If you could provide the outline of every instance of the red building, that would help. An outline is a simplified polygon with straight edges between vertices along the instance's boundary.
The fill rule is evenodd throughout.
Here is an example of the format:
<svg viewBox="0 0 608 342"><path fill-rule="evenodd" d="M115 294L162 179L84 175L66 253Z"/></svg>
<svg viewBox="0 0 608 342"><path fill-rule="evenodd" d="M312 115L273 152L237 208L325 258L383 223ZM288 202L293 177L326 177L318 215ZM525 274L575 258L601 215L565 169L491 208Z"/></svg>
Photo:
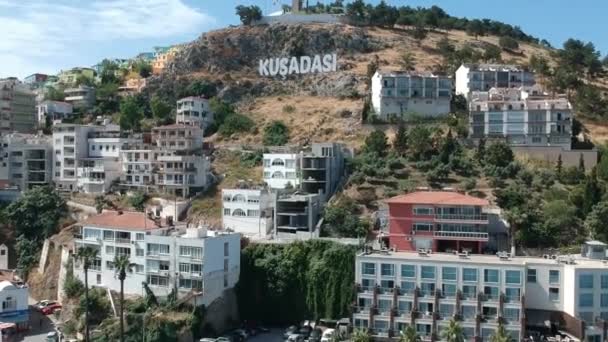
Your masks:
<svg viewBox="0 0 608 342"><path fill-rule="evenodd" d="M386 201L389 207L389 247L402 251L423 249L430 249L434 252L467 251L474 253L480 253L488 239L488 216L481 210L489 204L487 200L449 191L419 191L391 198Z"/></svg>

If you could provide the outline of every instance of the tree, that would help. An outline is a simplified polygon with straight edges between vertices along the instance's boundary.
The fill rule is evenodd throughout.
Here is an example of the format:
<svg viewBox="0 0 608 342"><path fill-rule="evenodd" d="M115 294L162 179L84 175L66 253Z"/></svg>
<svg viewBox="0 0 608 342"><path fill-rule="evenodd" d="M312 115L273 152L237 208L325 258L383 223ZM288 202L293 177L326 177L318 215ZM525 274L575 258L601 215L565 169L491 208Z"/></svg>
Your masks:
<svg viewBox="0 0 608 342"><path fill-rule="evenodd" d="M556 174L558 178L559 179L560 179L562 174L563 169L563 165L562 156L561 153L558 157L556 164L555 171L556 169Z"/></svg>
<svg viewBox="0 0 608 342"><path fill-rule="evenodd" d="M45 95L45 100L56 101L64 101L65 97L65 95L63 89L59 88L52 87L48 87L46 90Z"/></svg>
<svg viewBox="0 0 608 342"><path fill-rule="evenodd" d="M455 47L447 37L443 37L437 42L436 47L439 52L444 58L448 58L452 56L453 53L455 53L456 49Z"/></svg>
<svg viewBox="0 0 608 342"><path fill-rule="evenodd" d="M88 77L83 74L79 74L76 79L75 86L82 86L80 85L87 86L93 86L94 84L94 80Z"/></svg>
<svg viewBox="0 0 608 342"><path fill-rule="evenodd" d="M236 14L240 17L240 21L241 21L243 25L250 25L254 22L260 20L262 17L262 12L259 7L254 5L250 6L240 5L236 7Z"/></svg>
<svg viewBox="0 0 608 342"><path fill-rule="evenodd" d="M88 279L88 271L93 261L97 258L98 250L91 247L83 247L78 249L74 257L78 261L82 263L84 274L84 278L85 308L85 342L89 342L89 316L90 304L89 300Z"/></svg>
<svg viewBox="0 0 608 342"><path fill-rule="evenodd" d="M289 129L282 121L274 120L267 126L264 129L263 144L269 146L279 146L284 145L288 142L289 138Z"/></svg>
<svg viewBox="0 0 608 342"><path fill-rule="evenodd" d="M413 326L410 325L409 324L405 330L400 332L399 342L417 342L421 341L421 339L416 330Z"/></svg>
<svg viewBox="0 0 608 342"><path fill-rule="evenodd" d="M584 226L586 230L591 236L594 239L599 240L604 242L608 242L608 225L605 223L608 222L608 201L601 201L593 207L592 211L588 214L584 222Z"/></svg>
<svg viewBox="0 0 608 342"><path fill-rule="evenodd" d="M17 235L23 235L29 239L37 240L46 238L56 233L60 219L66 216L67 212L67 208L65 200L50 186L38 187L25 191L21 197L6 208L6 219L9 224L14 227Z"/></svg>
<svg viewBox="0 0 608 342"><path fill-rule="evenodd" d="M516 40L511 37L507 36L503 36L499 38L499 42L498 42L500 47L506 50L515 50L519 48L519 44Z"/></svg>
<svg viewBox="0 0 608 342"><path fill-rule="evenodd" d="M442 330L442 339L448 342L465 342L464 334L463 330L459 323L453 317L449 322L447 327Z"/></svg>
<svg viewBox="0 0 608 342"><path fill-rule="evenodd" d="M361 22L365 21L367 12L365 2L362 0L356 0L346 5L346 13L347 17L349 17L359 22Z"/></svg>
<svg viewBox="0 0 608 342"><path fill-rule="evenodd" d="M418 46L420 46L422 42L427 36L427 31L421 21L418 21L415 26L412 32L412 36L416 41Z"/></svg>
<svg viewBox="0 0 608 342"><path fill-rule="evenodd" d="M355 342L370 342L373 340L372 339L367 330L357 329L355 329L352 334L350 341Z"/></svg>
<svg viewBox="0 0 608 342"><path fill-rule="evenodd" d="M120 104L120 114L119 123L122 130L139 130L141 126L140 122L143 118L143 113L142 109L139 105L136 98L133 96L128 96L122 100Z"/></svg>
<svg viewBox="0 0 608 342"><path fill-rule="evenodd" d="M132 268L136 265L131 263L127 255L118 255L114 258L113 265L114 263L115 272L120 282L120 341L124 342L124 281L126 278L127 272L132 272Z"/></svg>
<svg viewBox="0 0 608 342"><path fill-rule="evenodd" d="M514 159L514 155L510 147L506 143L501 141L502 142L496 142L490 145L486 150L484 159L487 164L492 165L498 167L505 167L511 163Z"/></svg>
<svg viewBox="0 0 608 342"><path fill-rule="evenodd" d="M412 53L410 52L405 52L401 55L400 64L402 68L402 69L407 71L411 71L415 70L415 63L416 65L415 59Z"/></svg>
<svg viewBox="0 0 608 342"><path fill-rule="evenodd" d="M585 176L584 187L583 202L581 210L584 217L592 210L593 206L597 204L602 198L602 190L598 182L597 175L597 169L598 168L594 167L589 175Z"/></svg>
<svg viewBox="0 0 608 342"><path fill-rule="evenodd" d="M490 342L510 342L513 340L506 330L503 324L499 324L499 326L495 334L490 337Z"/></svg>
<svg viewBox="0 0 608 342"><path fill-rule="evenodd" d="M384 132L380 130L375 130L367 136L365 140L365 144L363 148L365 152L374 153L380 156L384 156L388 150L387 138Z"/></svg>
<svg viewBox="0 0 608 342"><path fill-rule="evenodd" d="M582 176L583 175L586 173L585 166L584 155L581 153L580 152L579 159L578 169Z"/></svg>
<svg viewBox="0 0 608 342"><path fill-rule="evenodd" d="M327 206L326 207L323 215L325 227L336 236L341 237L358 238L367 236L367 227L356 214L359 211L355 202L350 198L342 195L337 202Z"/></svg>
<svg viewBox="0 0 608 342"><path fill-rule="evenodd" d="M172 111L172 107L155 94L150 101L150 108L152 112L154 118L163 123L167 121L170 117L171 111Z"/></svg>
<svg viewBox="0 0 608 342"><path fill-rule="evenodd" d="M143 212L145 208L145 203L146 203L148 199L148 195L145 193L141 191L136 191L129 199L129 201L131 205L136 211Z"/></svg>
<svg viewBox="0 0 608 342"><path fill-rule="evenodd" d="M580 228L582 227L582 223L576 215L577 208L575 206L563 199L544 202L542 216L542 245L551 246L570 245L581 236Z"/></svg>
<svg viewBox="0 0 608 342"><path fill-rule="evenodd" d="M478 143L477 146L475 153L475 159L480 163L482 163L484 160L486 152L486 142L484 138L481 138Z"/></svg>
<svg viewBox="0 0 608 342"><path fill-rule="evenodd" d="M416 125L410 130L408 142L410 151L415 161L427 158L429 153L433 147L432 145L431 132L426 126L420 125Z"/></svg>
<svg viewBox="0 0 608 342"><path fill-rule="evenodd" d="M466 30L467 34L475 37L477 40L479 36L484 34L485 32L483 25L483 24L479 19L470 20L466 27Z"/></svg>
<svg viewBox="0 0 608 342"><path fill-rule="evenodd" d="M485 49L483 56L483 59L487 62L499 62L501 59L501 49L494 45L487 45Z"/></svg>
<svg viewBox="0 0 608 342"><path fill-rule="evenodd" d="M99 214L101 214L104 208L105 204L105 197L102 195L100 195L95 197L95 204L96 212Z"/></svg>
<svg viewBox="0 0 608 342"><path fill-rule="evenodd" d="M398 154L402 156L406 154L408 146L408 137L406 128L402 121L401 123L400 121L397 132L393 141L393 148Z"/></svg>
<svg viewBox="0 0 608 342"><path fill-rule="evenodd" d="M141 77L145 78L149 77L152 73L152 65L148 62L142 59L139 59L134 63L132 67L134 71L138 73Z"/></svg>

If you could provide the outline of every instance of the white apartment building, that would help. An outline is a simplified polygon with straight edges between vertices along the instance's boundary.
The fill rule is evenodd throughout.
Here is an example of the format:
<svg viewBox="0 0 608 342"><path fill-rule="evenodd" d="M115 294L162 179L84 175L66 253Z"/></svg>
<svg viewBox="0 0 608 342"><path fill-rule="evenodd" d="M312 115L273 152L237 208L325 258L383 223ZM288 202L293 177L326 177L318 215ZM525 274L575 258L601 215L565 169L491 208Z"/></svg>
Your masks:
<svg viewBox="0 0 608 342"><path fill-rule="evenodd" d="M585 244L580 255L531 257L512 257L505 253L497 255L481 255L420 252L366 251L356 257L355 273L357 289L357 302L353 317L354 327L370 329L373 335L380 337L396 336L408 326L413 326L423 340L440 340L442 330L451 318L455 317L462 327L467 341L489 341L501 322L516 342L534 335L535 332L547 336L562 335L577 341L602 341L606 338L605 323L608 316L608 270L605 244L593 241Z"/></svg>
<svg viewBox="0 0 608 342"><path fill-rule="evenodd" d="M223 228L231 230L253 238L264 238L272 232L273 224L273 215L274 195L266 189L258 188L239 188L235 189L222 189L222 218Z"/></svg>
<svg viewBox="0 0 608 342"><path fill-rule="evenodd" d="M488 91L492 88L515 88L531 86L535 85L535 77L533 72L530 72L519 66L502 64L463 64L457 70L455 74L455 91L457 95L463 95L469 100L472 92L477 91Z"/></svg>
<svg viewBox="0 0 608 342"><path fill-rule="evenodd" d="M4 134L13 132L26 133L34 133L37 125L36 109L35 94L30 90L28 85L22 83L15 78L10 78L6 79L0 79L0 132Z"/></svg>
<svg viewBox="0 0 608 342"><path fill-rule="evenodd" d="M19 331L30 329L29 308L28 302L29 292L28 286L10 270L2 269L0 272L0 301L2 305L0 308L0 321L7 323L14 323Z"/></svg>
<svg viewBox="0 0 608 342"><path fill-rule="evenodd" d="M572 107L566 97L552 97L542 92L538 86L532 87L506 88L492 88L485 92L474 91L469 102L469 125L470 137L476 141L482 138L506 140L511 146L558 146L569 151L571 147L572 125Z"/></svg>
<svg viewBox="0 0 608 342"><path fill-rule="evenodd" d="M116 255L127 255L134 266L124 282L124 293L131 295L142 295L142 282L146 282L155 295L162 297L166 296L176 287L180 298L185 298L195 305L208 305L216 299L222 296L224 290L234 287L239 278L240 268L240 234L217 231L209 231L203 227L168 226L159 219L151 219L143 213L106 211L90 218L81 223L81 232L75 239L76 248L87 246L97 249L99 253L88 274L89 284L108 288L116 291L120 291L120 282L115 275L113 261ZM75 263L75 273L80 279L84 279L84 273L80 264Z"/></svg>
<svg viewBox="0 0 608 342"><path fill-rule="evenodd" d="M37 186L47 185L51 183L52 161L52 146L50 140L43 136L38 136L13 133L0 137L0 188L17 187L21 192Z"/></svg>
<svg viewBox="0 0 608 342"><path fill-rule="evenodd" d="M391 117L407 119L406 115L413 114L428 117L435 117L449 113L452 88L452 78L445 76L439 76L428 73L402 72L385 72L377 71L372 78L371 83L371 100L375 115L384 120L390 119Z"/></svg>
<svg viewBox="0 0 608 342"><path fill-rule="evenodd" d="M193 125L205 129L213 123L214 115L211 110L208 99L200 97L191 96L177 100L177 107L176 124L182 124Z"/></svg>
<svg viewBox="0 0 608 342"><path fill-rule="evenodd" d="M59 101L54 101L46 100L41 103L37 106L38 114L38 121L39 127L45 127L46 121L48 117L51 123L60 123L62 120L71 116L73 112L73 107L70 103Z"/></svg>
<svg viewBox="0 0 608 342"><path fill-rule="evenodd" d="M120 160L122 169L121 180L121 185L128 188L139 189L147 189L154 185L154 179L153 168L155 164L155 150L153 145L145 144L138 142L140 143L128 143L123 145L121 149Z"/></svg>
<svg viewBox="0 0 608 342"><path fill-rule="evenodd" d="M183 124L171 124L173 125L168 125L157 127L152 130L152 140L155 145L163 150L169 150L173 151L178 150L194 150L201 149L203 145L203 132L200 127Z"/></svg>
<svg viewBox="0 0 608 342"><path fill-rule="evenodd" d="M285 189L289 183L293 188L297 188L300 184L300 180L298 174L300 158L298 153L265 153L263 156L263 167L264 165L263 176L264 181L271 189Z"/></svg>
<svg viewBox="0 0 608 342"><path fill-rule="evenodd" d="M71 104L73 108L78 110L85 111L92 108L95 104L96 100L96 95L95 88L88 86L80 85L79 87L73 88L68 88L64 90L65 97L64 101Z"/></svg>
<svg viewBox="0 0 608 342"><path fill-rule="evenodd" d="M53 180L58 190L75 191L77 188L77 160L88 157L88 134L100 127L71 124L60 124L54 126L52 135L54 152L53 155Z"/></svg>

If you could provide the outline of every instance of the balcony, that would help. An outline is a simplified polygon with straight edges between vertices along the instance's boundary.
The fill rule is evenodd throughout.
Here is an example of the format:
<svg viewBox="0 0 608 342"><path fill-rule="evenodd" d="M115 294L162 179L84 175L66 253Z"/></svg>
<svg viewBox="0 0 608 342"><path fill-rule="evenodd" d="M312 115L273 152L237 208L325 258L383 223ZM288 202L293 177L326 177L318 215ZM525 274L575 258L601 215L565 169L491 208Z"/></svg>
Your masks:
<svg viewBox="0 0 608 342"><path fill-rule="evenodd" d="M488 233L482 232L474 232L452 231L434 231L434 237L442 239L453 240L451 239L458 240L467 240L484 241L488 241L489 237Z"/></svg>
<svg viewBox="0 0 608 342"><path fill-rule="evenodd" d="M455 221L459 222L464 221L475 221L487 223L488 222L488 218L487 214L472 214L474 215L468 214L435 214L435 219L438 221Z"/></svg>
<svg viewBox="0 0 608 342"><path fill-rule="evenodd" d="M131 239L129 238L117 238L113 241L115 241L115 243L124 244L131 244Z"/></svg>

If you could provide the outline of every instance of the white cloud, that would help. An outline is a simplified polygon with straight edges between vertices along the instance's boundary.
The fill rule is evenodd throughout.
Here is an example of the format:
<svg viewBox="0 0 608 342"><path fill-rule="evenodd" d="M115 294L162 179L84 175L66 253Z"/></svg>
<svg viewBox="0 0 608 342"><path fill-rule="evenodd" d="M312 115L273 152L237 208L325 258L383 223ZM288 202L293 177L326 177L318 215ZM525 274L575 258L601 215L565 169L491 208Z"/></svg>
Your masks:
<svg viewBox="0 0 608 342"><path fill-rule="evenodd" d="M0 0L0 26L3 32L0 42L0 76L14 75L31 63L43 58L59 58L82 52L74 48L84 43L106 43L127 44L131 41L146 39L159 39L199 32L216 24L215 19L197 9L190 7L181 0L92 0L87 2L79 1L61 3L57 1L37 0L23 2L19 0Z"/></svg>

